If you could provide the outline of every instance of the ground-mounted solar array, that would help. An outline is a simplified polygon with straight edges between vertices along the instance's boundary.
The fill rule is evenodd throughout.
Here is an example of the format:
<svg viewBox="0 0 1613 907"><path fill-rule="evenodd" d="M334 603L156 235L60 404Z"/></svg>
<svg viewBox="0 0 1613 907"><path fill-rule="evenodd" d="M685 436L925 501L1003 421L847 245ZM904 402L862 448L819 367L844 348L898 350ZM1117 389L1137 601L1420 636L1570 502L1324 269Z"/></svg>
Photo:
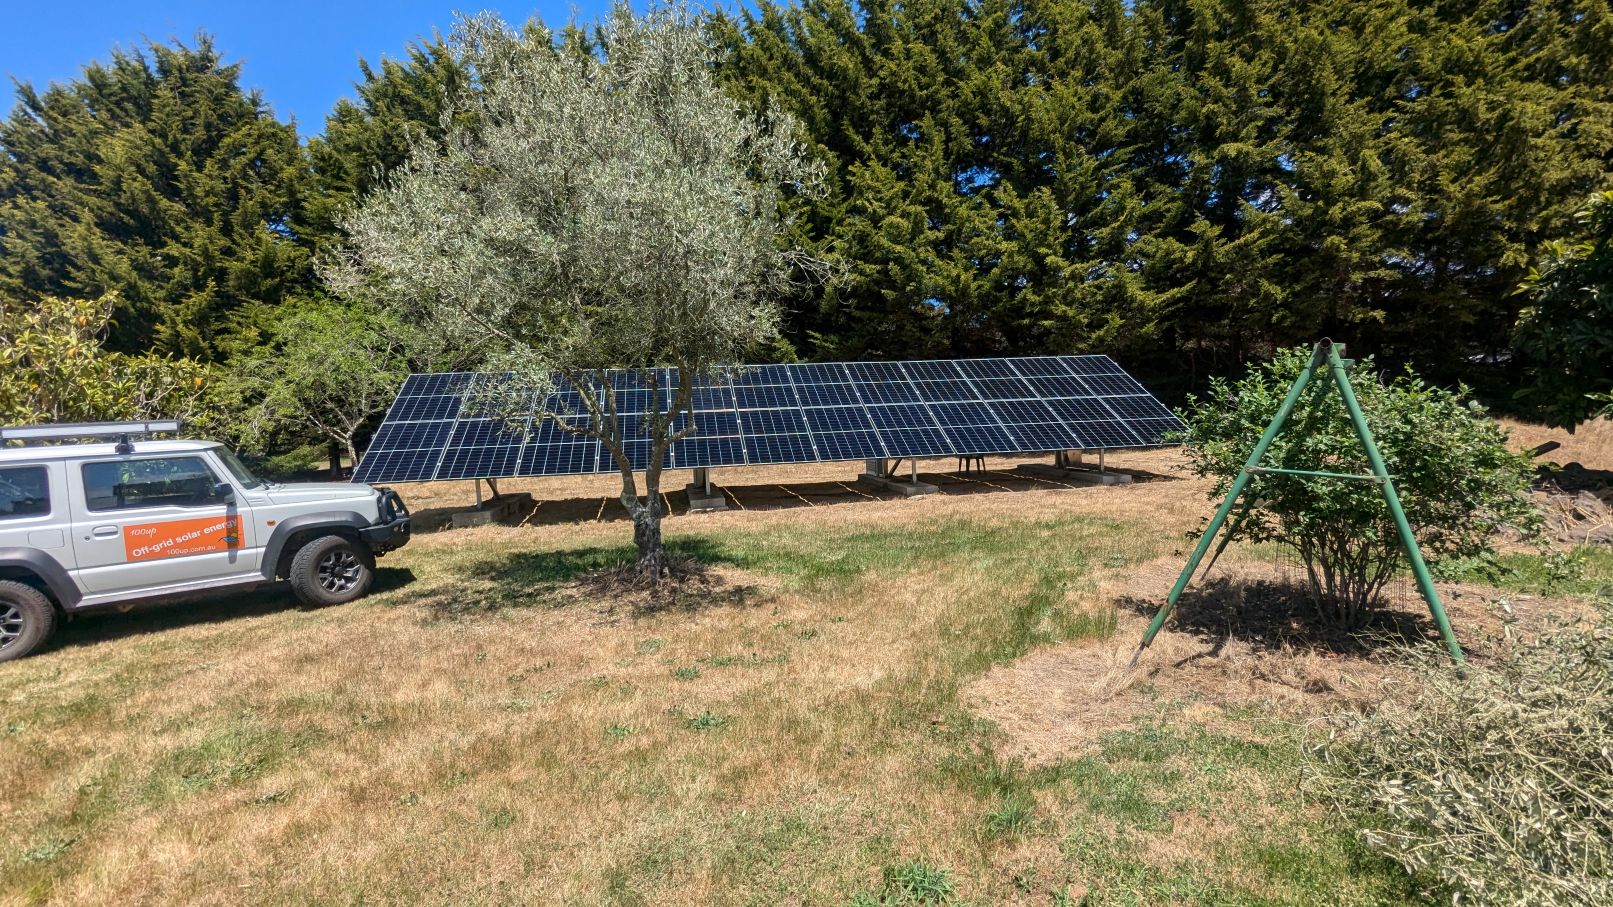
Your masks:
<svg viewBox="0 0 1613 907"><path fill-rule="evenodd" d="M886 362L817 363L739 367L723 379L698 382L692 397L695 433L672 445L664 466L671 469L795 463L1134 448L1161 445L1163 435L1182 426L1172 413L1105 355ZM598 441L573 434L537 412L583 413L579 393L563 383L532 417L487 419L465 402L479 383L501 377L475 373L434 373L409 376L355 473L354 481L373 483L563 475L617 471L613 457ZM661 369L653 392L640 372L609 372L627 438L627 452L635 470L647 466L651 443L642 430L648 413L668 410L677 382L673 369ZM565 415L572 424L586 424L586 415Z"/></svg>

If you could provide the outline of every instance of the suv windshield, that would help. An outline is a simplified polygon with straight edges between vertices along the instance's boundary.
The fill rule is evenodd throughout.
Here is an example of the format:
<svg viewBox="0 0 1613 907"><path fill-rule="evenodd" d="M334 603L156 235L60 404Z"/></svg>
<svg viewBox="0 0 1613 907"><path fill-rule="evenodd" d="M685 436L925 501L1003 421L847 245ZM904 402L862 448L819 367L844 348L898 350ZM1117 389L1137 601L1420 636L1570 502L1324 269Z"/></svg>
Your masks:
<svg viewBox="0 0 1613 907"><path fill-rule="evenodd" d="M216 454L231 474L244 489L254 489L265 485L264 481L255 476L239 459L233 451L226 447L215 448Z"/></svg>

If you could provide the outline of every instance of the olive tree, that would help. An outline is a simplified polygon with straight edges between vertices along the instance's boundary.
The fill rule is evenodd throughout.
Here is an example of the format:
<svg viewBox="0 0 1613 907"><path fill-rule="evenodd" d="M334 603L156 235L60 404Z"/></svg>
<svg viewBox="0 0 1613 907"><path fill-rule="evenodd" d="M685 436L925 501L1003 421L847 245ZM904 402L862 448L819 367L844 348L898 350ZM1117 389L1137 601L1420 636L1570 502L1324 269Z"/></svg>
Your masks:
<svg viewBox="0 0 1613 907"><path fill-rule="evenodd" d="M1443 559L1483 559L1493 556L1492 542L1499 528L1529 526L1535 512L1527 496L1531 473L1529 458L1509 449L1506 431L1463 393L1431 386L1410 373L1392 377L1377 374L1368 358L1351 371L1352 385L1426 559L1435 566ZM1320 615L1329 624L1352 629L1364 625L1374 614L1384 588L1403 564L1398 532L1378 483L1263 472L1243 494L1250 506L1237 531L1238 538L1289 545L1298 555ZM1215 479L1209 495L1216 500L1225 495L1312 352L1304 348L1285 351L1239 380L1213 379L1205 398L1189 397L1184 440L1194 473ZM1366 475L1371 470L1335 386L1320 378L1311 382L1263 460L1264 467Z"/></svg>
<svg viewBox="0 0 1613 907"><path fill-rule="evenodd" d="M541 417L601 442L622 475L621 499L634 523L640 571L657 580L669 571L660 535L662 470L669 445L693 432L693 389L777 334L777 298L817 262L790 245L781 205L787 194L818 191L822 176L791 137L794 124L778 112L742 111L714 80L715 50L695 15L684 7L661 7L639 16L619 4L586 39L574 31L563 41L536 22L518 31L488 14L459 21L451 40L475 83L451 102L440 142L414 147L408 161L344 220L350 244L324 271L338 293L362 293L387 305L422 335L448 348L482 350L481 366L510 376L477 396L490 411L505 411L548 399L556 376L580 398L580 412L539 402ZM651 409L640 419L618 405L618 391L628 384L650 390ZM648 441L649 454L639 489L629 444ZM626 385L606 372L614 367L632 373Z"/></svg>

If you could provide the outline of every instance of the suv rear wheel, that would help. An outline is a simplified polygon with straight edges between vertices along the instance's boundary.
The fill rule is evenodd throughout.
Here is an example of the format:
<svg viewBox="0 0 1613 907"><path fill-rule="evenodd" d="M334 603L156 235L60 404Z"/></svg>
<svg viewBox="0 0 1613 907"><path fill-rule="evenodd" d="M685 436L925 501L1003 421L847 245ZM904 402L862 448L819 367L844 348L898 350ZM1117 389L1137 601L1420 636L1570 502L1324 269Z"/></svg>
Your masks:
<svg viewBox="0 0 1613 907"><path fill-rule="evenodd" d="M0 662L23 657L41 645L53 632L56 621L56 613L48 598L35 587L13 581L0 581Z"/></svg>
<svg viewBox="0 0 1613 907"><path fill-rule="evenodd" d="M375 566L373 553L363 543L338 535L328 535L313 539L299 548L292 559L289 570L290 583L297 598L307 606L325 606L345 603L356 599L367 593L373 581Z"/></svg>

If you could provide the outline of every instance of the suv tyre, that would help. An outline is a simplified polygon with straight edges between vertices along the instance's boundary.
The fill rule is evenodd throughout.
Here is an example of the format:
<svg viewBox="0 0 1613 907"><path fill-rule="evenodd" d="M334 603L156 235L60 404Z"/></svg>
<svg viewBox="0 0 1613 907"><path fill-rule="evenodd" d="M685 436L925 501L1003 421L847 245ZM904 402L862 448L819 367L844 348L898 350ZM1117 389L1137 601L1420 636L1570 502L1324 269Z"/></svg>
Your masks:
<svg viewBox="0 0 1613 907"><path fill-rule="evenodd" d="M289 578L294 594L305 606L318 607L345 603L366 595L374 579L375 563L373 554L363 543L340 535L327 535L314 538L297 549L289 567Z"/></svg>
<svg viewBox="0 0 1613 907"><path fill-rule="evenodd" d="M56 612L49 599L37 589L24 583L12 581L0 581L0 662L20 658L28 654L49 638L55 628Z"/></svg>

